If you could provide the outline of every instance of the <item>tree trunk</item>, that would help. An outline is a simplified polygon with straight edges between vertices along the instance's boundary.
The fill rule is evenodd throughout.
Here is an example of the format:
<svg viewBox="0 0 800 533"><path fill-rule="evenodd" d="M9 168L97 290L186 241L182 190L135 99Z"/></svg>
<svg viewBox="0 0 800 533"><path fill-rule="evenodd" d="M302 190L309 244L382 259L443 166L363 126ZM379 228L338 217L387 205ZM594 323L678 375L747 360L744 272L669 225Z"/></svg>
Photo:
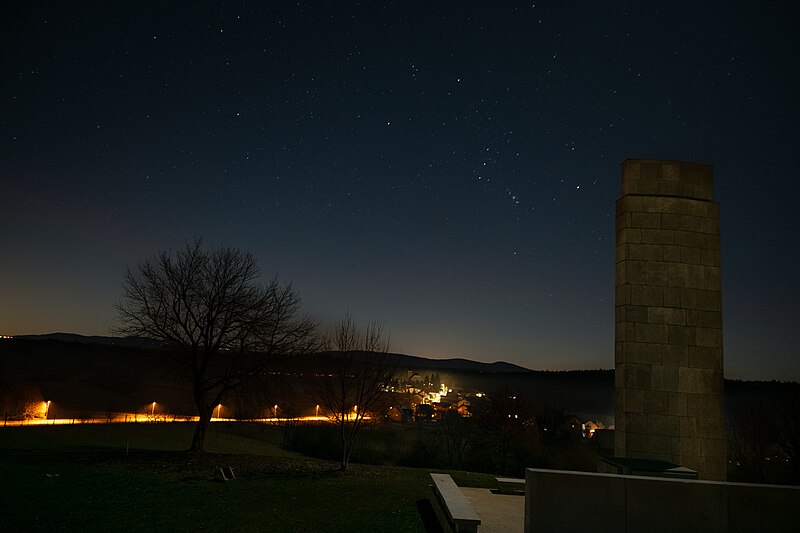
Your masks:
<svg viewBox="0 0 800 533"><path fill-rule="evenodd" d="M204 444L207 432L213 412L213 406L209 407L204 397L196 392L195 397L195 401L199 417L198 418L198 422L194 432L190 451L195 452L200 452L204 451Z"/></svg>
<svg viewBox="0 0 800 533"><path fill-rule="evenodd" d="M348 444L346 436L346 423L344 419L345 414L343 412L342 417L342 421L340 427L340 433L342 448L342 456L340 466L341 471L347 471L349 464L349 455Z"/></svg>

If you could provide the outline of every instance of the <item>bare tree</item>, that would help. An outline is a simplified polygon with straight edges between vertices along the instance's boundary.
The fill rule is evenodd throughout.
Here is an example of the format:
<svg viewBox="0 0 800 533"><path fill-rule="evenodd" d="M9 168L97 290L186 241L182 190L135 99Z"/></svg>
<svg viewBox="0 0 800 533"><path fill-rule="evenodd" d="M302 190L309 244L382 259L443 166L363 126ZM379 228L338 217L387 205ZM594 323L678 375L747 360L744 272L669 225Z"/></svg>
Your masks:
<svg viewBox="0 0 800 533"><path fill-rule="evenodd" d="M202 451L207 430L214 408L230 393L257 377L272 357L297 355L314 350L318 346L315 335L316 325L310 318L300 316L300 299L290 285L280 285L275 277L267 283L259 283L260 273L254 258L250 253L227 247L210 250L198 239L175 252L161 252L152 259L139 264L136 271L127 270L123 284L123 301L118 305L119 325L114 330L119 334L144 337L167 342L176 349L180 367L190 381L199 420L192 440L191 451Z"/></svg>
<svg viewBox="0 0 800 533"><path fill-rule="evenodd" d="M364 423L366 415L379 403L384 388L394 376L394 360L388 353L388 340L384 340L382 324L371 322L362 332L352 318L348 314L338 324L329 341L328 362L330 367L327 375L321 374L319 378L319 389L320 402L328 415L332 417L338 425L340 434L342 453L340 466L343 471L348 469L357 433Z"/></svg>

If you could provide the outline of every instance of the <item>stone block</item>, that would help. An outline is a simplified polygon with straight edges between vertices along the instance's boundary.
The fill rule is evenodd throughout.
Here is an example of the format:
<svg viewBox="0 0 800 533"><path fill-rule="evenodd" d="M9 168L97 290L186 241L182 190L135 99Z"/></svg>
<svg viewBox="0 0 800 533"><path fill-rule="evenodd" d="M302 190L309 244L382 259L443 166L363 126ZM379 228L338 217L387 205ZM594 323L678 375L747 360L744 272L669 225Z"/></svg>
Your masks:
<svg viewBox="0 0 800 533"><path fill-rule="evenodd" d="M681 299L681 288L677 287L664 287L662 291L663 299L663 305L667 307L682 308Z"/></svg>
<svg viewBox="0 0 800 533"><path fill-rule="evenodd" d="M644 244L640 243L634 244L630 243L628 246L627 254L630 260L637 261L663 261L663 249L661 246L653 244Z"/></svg>
<svg viewBox="0 0 800 533"><path fill-rule="evenodd" d="M689 460L690 457L695 457L699 458L703 457L703 448L701 439L697 438L682 437L680 443L680 453L684 458L684 460Z"/></svg>
<svg viewBox="0 0 800 533"><path fill-rule="evenodd" d="M662 364L651 366L651 375L652 391L673 391L677 392L679 388L679 374L677 366L665 366Z"/></svg>
<svg viewBox="0 0 800 533"><path fill-rule="evenodd" d="M705 268L710 268L697 264L686 264L686 286L698 289L706 289L705 272Z"/></svg>
<svg viewBox="0 0 800 533"><path fill-rule="evenodd" d="M623 357L625 362L646 364L651 365L661 365L661 344L656 343L634 342L625 342L623 348Z"/></svg>
<svg viewBox="0 0 800 533"><path fill-rule="evenodd" d="M630 259L620 264L625 269L624 278L626 283L633 284L644 285L646 282L646 261L632 260Z"/></svg>
<svg viewBox="0 0 800 533"><path fill-rule="evenodd" d="M640 230L641 243L663 245L672 245L674 242L673 230L656 229L646 228Z"/></svg>
<svg viewBox="0 0 800 533"><path fill-rule="evenodd" d="M621 389L616 391L616 398L622 408L622 412L639 413L644 413L644 395L645 391L632 389Z"/></svg>
<svg viewBox="0 0 800 533"><path fill-rule="evenodd" d="M641 186L654 186L657 182L662 180L663 174L663 165L661 161L655 160L641 160L639 168L639 174L638 178L646 183Z"/></svg>
<svg viewBox="0 0 800 533"><path fill-rule="evenodd" d="M678 391L685 393L697 393L710 392L703 387L703 370L699 369L683 367L678 367L679 383Z"/></svg>
<svg viewBox="0 0 800 533"><path fill-rule="evenodd" d="M648 204L653 211L661 213L668 213L687 214L685 202L678 198L672 197L662 197L654 196L648 198Z"/></svg>
<svg viewBox="0 0 800 533"><path fill-rule="evenodd" d="M724 419L720 418L706 417L701 418L691 418L697 422L697 436L704 438L722 439L725 434L725 424ZM711 454L707 450L707 455Z"/></svg>
<svg viewBox="0 0 800 533"><path fill-rule="evenodd" d="M652 286L668 286L668 281L667 275L668 267L668 263L654 260L646 262L646 284ZM663 257L663 253L658 255Z"/></svg>
<svg viewBox="0 0 800 533"><path fill-rule="evenodd" d="M631 286L627 285L619 286L619 285L615 287L615 301L617 306L624 305L629 305L631 298L630 299Z"/></svg>
<svg viewBox="0 0 800 533"><path fill-rule="evenodd" d="M649 414L668 415L669 413L669 393L665 391L647 390L644 393L644 398L645 402L644 409L645 413Z"/></svg>
<svg viewBox="0 0 800 533"><path fill-rule="evenodd" d="M630 285L630 302L632 305L645 306L663 306L663 288L658 286L634 285Z"/></svg>
<svg viewBox="0 0 800 533"><path fill-rule="evenodd" d="M632 212L622 212L621 210L622 208L620 203L617 203L617 214L615 220L615 226L618 231L622 229L628 228L632 227Z"/></svg>
<svg viewBox="0 0 800 533"><path fill-rule="evenodd" d="M722 348L722 330L719 328L696 327L696 345L703 347ZM638 329L637 331L637 337L638 335Z"/></svg>
<svg viewBox="0 0 800 533"><path fill-rule="evenodd" d="M700 220L705 220L690 215L671 213L665 213L661 215L661 228L667 230L697 231L697 226Z"/></svg>
<svg viewBox="0 0 800 533"><path fill-rule="evenodd" d="M721 294L719 290L696 290L695 293L696 298L695 305L687 308L711 311L721 311Z"/></svg>
<svg viewBox="0 0 800 533"><path fill-rule="evenodd" d="M665 344L661 346L661 364L665 366L675 367L682 366L689 366L689 347L684 345Z"/></svg>
<svg viewBox="0 0 800 533"><path fill-rule="evenodd" d="M680 307L687 309L697 309L698 295L698 290L685 287L678 287L677 289L680 293Z"/></svg>
<svg viewBox="0 0 800 533"><path fill-rule="evenodd" d="M647 433L647 412L636 412L626 411L625 417L626 419L626 428L625 430L628 435L635 434L643 434Z"/></svg>
<svg viewBox="0 0 800 533"><path fill-rule="evenodd" d="M674 244L679 246L694 247L696 246L696 240L695 235L697 234L693 231L679 230L675 230L673 233Z"/></svg>
<svg viewBox="0 0 800 533"><path fill-rule="evenodd" d="M725 442L724 438L706 438L702 440L703 446L703 452L706 457L725 457ZM720 434L721 436L725 434Z"/></svg>
<svg viewBox="0 0 800 533"><path fill-rule="evenodd" d="M648 425L651 433L664 436L670 437L669 442L669 453L672 454L672 437L680 437L680 418L675 416L671 416L653 413L655 414L648 414Z"/></svg>
<svg viewBox="0 0 800 533"><path fill-rule="evenodd" d="M703 266L703 272L704 286L701 288L712 290L720 290L721 285L720 268L711 266Z"/></svg>
<svg viewBox="0 0 800 533"><path fill-rule="evenodd" d="M722 328L722 319L721 312L717 311L713 311L693 310L691 309L686 312L686 323L689 325L713 328Z"/></svg>
<svg viewBox="0 0 800 533"><path fill-rule="evenodd" d="M656 213L632 212L631 227L638 228L661 228L661 215Z"/></svg>
<svg viewBox="0 0 800 533"><path fill-rule="evenodd" d="M702 233L709 234L716 236L719 235L720 230L719 225L719 220L712 217L708 217L700 218L698 216L698 220L697 231Z"/></svg>
<svg viewBox="0 0 800 533"><path fill-rule="evenodd" d="M654 454L670 455L672 452L672 444L671 437L666 435L659 435L644 433L635 433L631 431L626 431L626 442L628 450L632 452L638 452L648 454L646 457L652 458Z"/></svg>
<svg viewBox="0 0 800 533"><path fill-rule="evenodd" d="M688 416L692 416L700 418L722 418L724 410L724 399L721 394L697 393L697 394L687 394L687 412Z"/></svg>
<svg viewBox="0 0 800 533"><path fill-rule="evenodd" d="M672 307L648 307L648 322L654 322L672 325L686 325L686 312L684 309ZM654 312L650 313L651 309Z"/></svg>
<svg viewBox="0 0 800 533"><path fill-rule="evenodd" d="M663 344L668 342L668 331L669 326L665 324L637 323L635 326L635 339L637 342L648 343L659 343ZM660 360L660 348L657 353Z"/></svg>
<svg viewBox="0 0 800 533"><path fill-rule="evenodd" d="M680 251L681 247L676 245L663 245L663 260L669 262L680 262L681 258L680 255Z"/></svg>
<svg viewBox="0 0 800 533"><path fill-rule="evenodd" d="M687 407L687 397L685 394L674 392L669 392L669 414L673 416L683 417L688 416Z"/></svg>
<svg viewBox="0 0 800 533"><path fill-rule="evenodd" d="M688 265L681 263L668 263L668 282L669 286L682 287L689 287L688 279Z"/></svg>
<svg viewBox="0 0 800 533"><path fill-rule="evenodd" d="M680 423L680 436L683 438L696 438L699 436L698 431L698 420L696 417L682 416L679 417Z"/></svg>
<svg viewBox="0 0 800 533"><path fill-rule="evenodd" d="M688 366L694 368L713 370L723 370L723 353L721 348L698 346L690 346L688 349L688 364L683 366ZM663 360L663 350L662 348L662 362Z"/></svg>
<svg viewBox="0 0 800 533"><path fill-rule="evenodd" d="M624 376L623 378L625 386L632 389L642 389L647 390L652 388L651 370L651 366L643 364L626 363L623 370Z"/></svg>
<svg viewBox="0 0 800 533"><path fill-rule="evenodd" d="M623 244L633 244L642 242L641 234L642 230L639 228L622 228L617 231L617 242Z"/></svg>
<svg viewBox="0 0 800 533"><path fill-rule="evenodd" d="M696 328L691 326L669 325L668 328L668 339L666 343L677 346L687 346L695 344L696 333L695 332Z"/></svg>
<svg viewBox="0 0 800 533"><path fill-rule="evenodd" d="M701 264L701 255L702 249L693 247L685 246L680 246L680 261L684 263L691 264Z"/></svg>
<svg viewBox="0 0 800 533"><path fill-rule="evenodd" d="M629 306L620 307L620 317L621 321L630 322L648 322L648 308L645 306L635 306L631 305Z"/></svg>
<svg viewBox="0 0 800 533"><path fill-rule="evenodd" d="M718 251L720 247L719 246L719 235L710 233L695 233L694 238L695 246L705 249L714 250Z"/></svg>
<svg viewBox="0 0 800 533"><path fill-rule="evenodd" d="M627 244L621 244L616 246L615 253L615 258L617 264L628 259L627 250ZM616 242L620 242L619 240Z"/></svg>
<svg viewBox="0 0 800 533"><path fill-rule="evenodd" d="M720 267L720 261L719 259L720 255L719 251L715 250L705 249L700 249L701 254L701 258L700 263L705 266L711 266Z"/></svg>
<svg viewBox="0 0 800 533"><path fill-rule="evenodd" d="M646 413L646 433L651 435L670 436L667 427L669 417L662 414L650 413ZM670 451L671 449L671 438L670 440Z"/></svg>
<svg viewBox="0 0 800 533"><path fill-rule="evenodd" d="M622 342L632 342L635 338L635 324L630 322L624 322L615 324L615 331L616 339Z"/></svg>
<svg viewBox="0 0 800 533"><path fill-rule="evenodd" d="M683 199L682 204L683 211L687 214L692 216L701 217L705 218L708 217L708 212L707 208L708 202L699 200Z"/></svg>

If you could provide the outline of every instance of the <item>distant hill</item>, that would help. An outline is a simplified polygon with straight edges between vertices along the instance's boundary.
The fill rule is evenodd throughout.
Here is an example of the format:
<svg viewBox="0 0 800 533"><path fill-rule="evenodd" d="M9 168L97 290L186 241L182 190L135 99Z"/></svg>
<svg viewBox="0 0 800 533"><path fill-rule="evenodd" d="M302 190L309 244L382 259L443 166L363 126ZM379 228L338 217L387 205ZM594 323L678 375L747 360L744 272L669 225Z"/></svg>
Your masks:
<svg viewBox="0 0 800 533"><path fill-rule="evenodd" d="M17 380L37 386L45 398L53 401L52 409L67 412L130 410L155 401L168 405L176 413L193 414L191 396L164 344L145 339L94 336L90 337L65 333L55 333L48 335L29 335L0 340L0 380ZM397 359L397 374L401 379L412 373L423 375L437 373L442 381L455 390L492 394L503 389L521 395L534 404L605 417L613 417L614 395L614 370L535 371L505 362L485 363L460 358L439 360L403 354L388 354ZM773 395L800 390L798 383L753 382L725 380L726 405L733 411L749 408L756 401L768 404ZM279 362L275 368L279 374L294 374L300 380L323 367L328 354L317 354L312 356Z"/></svg>
<svg viewBox="0 0 800 533"><path fill-rule="evenodd" d="M138 337L87 336L77 334L57 332L57 333L34 335L24 335L14 336L15 339L36 340L51 340L65 342L73 342L87 344L96 344L131 348L154 349L160 349L168 346L161 341Z"/></svg>
<svg viewBox="0 0 800 533"><path fill-rule="evenodd" d="M520 366L502 361L487 363L458 358L444 359L433 359L411 355L391 353L390 356L397 359L398 368L428 369L493 373L506 372L530 372L530 370ZM133 337L91 336L59 332L47 334L14 336L15 339L36 340L46 340L115 346L130 348L159 350L170 347L166 343L145 338Z"/></svg>

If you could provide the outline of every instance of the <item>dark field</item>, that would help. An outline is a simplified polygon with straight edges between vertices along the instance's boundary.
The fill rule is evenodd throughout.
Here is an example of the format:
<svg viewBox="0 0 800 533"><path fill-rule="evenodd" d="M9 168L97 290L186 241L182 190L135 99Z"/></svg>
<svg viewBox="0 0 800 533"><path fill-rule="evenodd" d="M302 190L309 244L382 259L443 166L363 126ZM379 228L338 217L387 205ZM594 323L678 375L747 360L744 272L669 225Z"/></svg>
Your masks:
<svg viewBox="0 0 800 533"><path fill-rule="evenodd" d="M254 426L213 426L208 439L208 454L192 455L182 451L189 444L193 424L119 424L115 425L0 428L1 530L9 531L426 531L418 505L425 509L429 469L353 465L348 473L339 473L336 463L312 459L285 451L277 444L282 437L279 430ZM458 485L493 487L494 479L487 475L451 471ZM238 479L228 482L215 481L215 468L232 465Z"/></svg>

